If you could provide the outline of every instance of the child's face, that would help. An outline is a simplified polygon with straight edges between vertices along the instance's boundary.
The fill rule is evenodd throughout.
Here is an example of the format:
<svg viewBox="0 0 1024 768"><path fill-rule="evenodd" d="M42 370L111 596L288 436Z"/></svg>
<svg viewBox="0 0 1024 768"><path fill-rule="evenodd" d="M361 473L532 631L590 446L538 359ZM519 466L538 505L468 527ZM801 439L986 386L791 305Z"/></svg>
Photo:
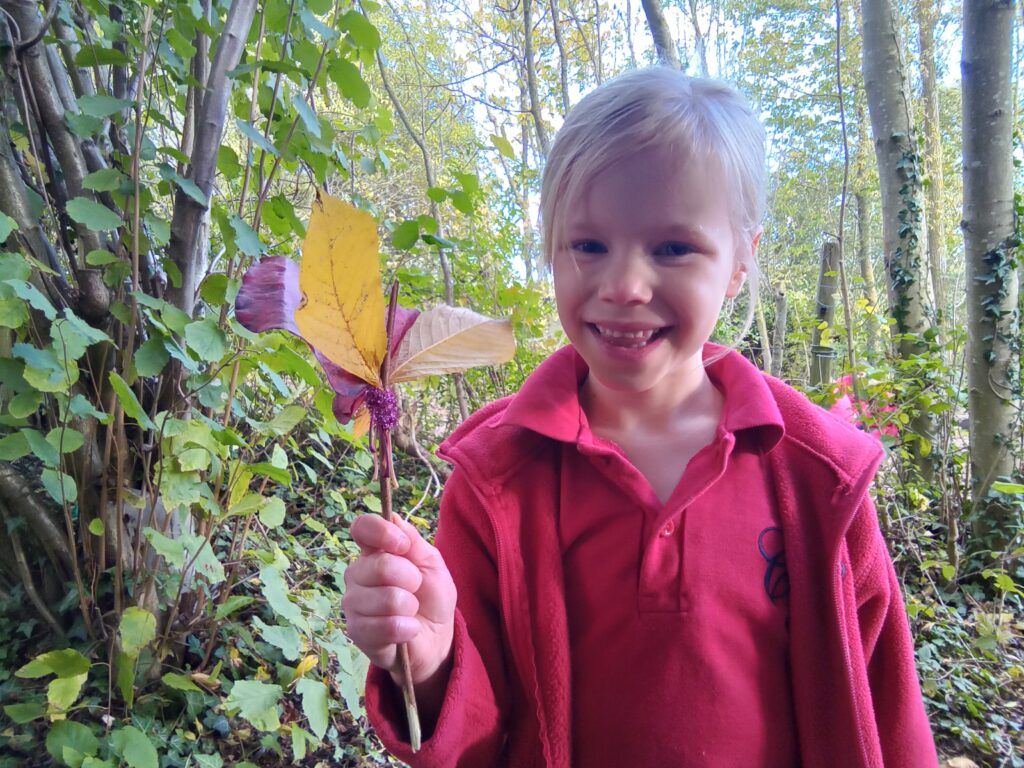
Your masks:
<svg viewBox="0 0 1024 768"><path fill-rule="evenodd" d="M725 298L737 295L746 272L740 261L725 185L717 171L706 171L702 162L685 162L663 148L650 148L602 170L575 198L563 202L564 236L553 252L554 286L560 320L569 339L590 366L589 385L620 394L649 392L669 396L693 376L703 376L701 350L714 328ZM757 237L742 246L742 255L753 257Z"/></svg>

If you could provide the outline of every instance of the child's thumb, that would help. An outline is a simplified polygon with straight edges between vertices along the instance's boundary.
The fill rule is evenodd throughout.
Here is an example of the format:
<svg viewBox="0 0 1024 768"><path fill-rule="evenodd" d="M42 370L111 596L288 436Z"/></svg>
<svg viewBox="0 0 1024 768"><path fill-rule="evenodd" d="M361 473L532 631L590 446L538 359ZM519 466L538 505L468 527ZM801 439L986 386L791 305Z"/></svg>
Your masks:
<svg viewBox="0 0 1024 768"><path fill-rule="evenodd" d="M416 525L400 517L393 518L412 543L409 549L404 556L415 565L421 568L436 568L443 565L443 561L438 550L424 539Z"/></svg>

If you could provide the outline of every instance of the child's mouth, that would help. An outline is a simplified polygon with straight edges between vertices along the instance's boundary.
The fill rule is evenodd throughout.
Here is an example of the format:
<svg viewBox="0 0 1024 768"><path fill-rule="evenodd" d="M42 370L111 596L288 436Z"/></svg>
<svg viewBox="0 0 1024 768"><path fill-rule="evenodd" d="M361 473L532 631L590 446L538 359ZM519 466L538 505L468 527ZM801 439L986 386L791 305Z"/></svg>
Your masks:
<svg viewBox="0 0 1024 768"><path fill-rule="evenodd" d="M617 330L596 324L591 324L591 328L595 331L604 342L617 347L633 349L642 349L665 334L669 330L665 327L630 331Z"/></svg>

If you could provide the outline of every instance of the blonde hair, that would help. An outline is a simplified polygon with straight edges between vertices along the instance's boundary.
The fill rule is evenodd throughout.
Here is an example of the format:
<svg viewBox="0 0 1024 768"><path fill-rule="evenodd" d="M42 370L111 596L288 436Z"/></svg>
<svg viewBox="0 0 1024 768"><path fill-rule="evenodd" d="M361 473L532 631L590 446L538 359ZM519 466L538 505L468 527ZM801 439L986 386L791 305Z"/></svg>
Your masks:
<svg viewBox="0 0 1024 768"><path fill-rule="evenodd" d="M541 218L544 260L549 266L562 238L566 201L578 198L578 194L600 171L645 149L660 146L679 149L688 157L709 161L722 173L729 193L737 200L732 216L740 261L747 269L750 301L740 338L749 329L756 305L758 290L757 266L745 248L760 229L765 209L765 160L763 127L742 96L730 86L718 80L692 78L665 66L624 72L589 93L569 113L548 154L541 185Z"/></svg>

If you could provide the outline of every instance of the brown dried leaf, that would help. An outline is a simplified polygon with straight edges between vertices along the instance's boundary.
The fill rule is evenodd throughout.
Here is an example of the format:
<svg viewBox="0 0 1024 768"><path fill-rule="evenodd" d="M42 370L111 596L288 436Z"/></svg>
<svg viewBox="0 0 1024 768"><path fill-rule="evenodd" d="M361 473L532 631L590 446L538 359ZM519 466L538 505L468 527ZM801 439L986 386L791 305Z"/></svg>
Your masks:
<svg viewBox="0 0 1024 768"><path fill-rule="evenodd" d="M510 321L497 320L480 315L470 310L442 305L420 314L404 338L396 354L391 380L395 383L412 380L426 376L460 372L473 367L503 363L511 359L515 352L515 342Z"/></svg>

